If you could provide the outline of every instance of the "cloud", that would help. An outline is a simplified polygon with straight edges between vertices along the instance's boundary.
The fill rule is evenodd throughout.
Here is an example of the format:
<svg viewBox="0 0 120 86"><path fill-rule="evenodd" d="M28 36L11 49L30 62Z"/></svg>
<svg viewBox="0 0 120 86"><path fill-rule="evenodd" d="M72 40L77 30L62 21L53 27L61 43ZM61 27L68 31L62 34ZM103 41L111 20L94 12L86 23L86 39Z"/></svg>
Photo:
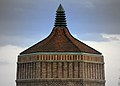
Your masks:
<svg viewBox="0 0 120 86"><path fill-rule="evenodd" d="M3 65L8 65L10 63L6 61L0 59L0 66Z"/></svg>
<svg viewBox="0 0 120 86"><path fill-rule="evenodd" d="M76 30L77 31L78 31L77 28L80 27L81 31L79 32L83 32L87 33L89 31L90 33L94 32L101 33L120 34L120 28L119 30L120 24L120 10L119 12L120 6L120 0L97 0L67 0L63 1L55 0L49 1L41 0L43 1L35 0L37 1L29 0L0 0L0 34L4 33L5 34L13 34L18 33L19 35L25 31L28 31L27 35L30 31L39 31L34 34L38 34L41 30L44 31L45 31L49 28L47 27L52 27L54 22L55 11L60 2L63 4L66 10L67 14L68 15L67 20L69 20L69 25L70 27L75 26L72 28ZM47 7L44 6L48 5L47 6Z"/></svg>
<svg viewBox="0 0 120 86"><path fill-rule="evenodd" d="M102 37L109 40L110 41L120 41L120 34L102 34Z"/></svg>
<svg viewBox="0 0 120 86"><path fill-rule="evenodd" d="M17 55L19 54L21 50L22 50L24 49L16 46L11 45L7 45L5 46L1 46L0 49L0 63L2 63L6 64L4 63L9 64L7 63L12 64L12 62L17 62L16 61ZM15 61L13 61L13 60L14 60Z"/></svg>
<svg viewBox="0 0 120 86"><path fill-rule="evenodd" d="M79 0L74 1L70 0L72 4L73 3L75 4L79 5L77 4L81 5L81 7L90 9L93 8L94 8L94 3L90 0L83 0L79 1Z"/></svg>
<svg viewBox="0 0 120 86"><path fill-rule="evenodd" d="M50 33L47 32L52 30L55 14L55 11L60 2L60 1L56 0L52 1L47 1L41 0L43 1L35 0L37 1L29 0L0 0L0 46L3 45L11 45L24 46L32 44L39 40L43 38ZM77 1L71 0L67 0L61 2L64 6L66 10L67 13L66 14L69 25L68 23L69 30L70 29L76 33L73 34L79 34L78 37L79 37L83 40L100 41L105 41L106 38L102 38L101 33L112 34L120 34L120 28L119 30L120 24L120 10L119 12L120 5L119 0L107 0L103 1L97 0L75 0ZM48 7L45 7L46 4ZM48 2L51 4L47 4ZM115 40L115 36L113 39Z"/></svg>
<svg viewBox="0 0 120 86"><path fill-rule="evenodd" d="M26 46L32 44L37 40L35 40L31 38L32 39L29 38L17 35L16 36L12 35L14 36L10 35L2 35L1 33L0 38L0 46L13 45L24 47L28 47Z"/></svg>
<svg viewBox="0 0 120 86"><path fill-rule="evenodd" d="M119 30L120 24L120 10L119 12L120 6L120 0L103 0L105 1L101 0L83 0L86 1L90 2L93 6L92 10L91 8L85 8L85 5L81 5L80 3L85 3L85 2L77 0L75 1L71 1L74 2L70 4L73 4L72 9L70 12L72 12L72 15L69 16L73 19L70 20L71 24L69 25L72 25L71 27L73 26L73 29L75 28L75 27L79 29L80 27L80 31L79 33L83 32L84 30L84 33L88 33L86 32L93 33L99 33L116 34L120 34L120 28ZM69 13L69 8L67 10ZM75 25L74 27L73 25L75 24ZM77 29L76 31L78 31Z"/></svg>
<svg viewBox="0 0 120 86"><path fill-rule="evenodd" d="M92 41L99 42L108 41L108 39L104 38L101 34L95 33L84 33L86 34L82 33L84 34L73 34L74 37L81 40L88 41Z"/></svg>
<svg viewBox="0 0 120 86"><path fill-rule="evenodd" d="M85 43L89 45L102 53L104 57L105 61L105 72L106 78L105 76L106 80L106 86L117 86L118 84L119 77L120 75L120 61L119 63L120 59L119 57L120 45L120 41L116 41L112 40L112 41L101 42L97 42L85 41Z"/></svg>
<svg viewBox="0 0 120 86"><path fill-rule="evenodd" d="M81 40L87 41L100 42L104 42L111 41L114 42L112 41L116 42L120 42L120 34L112 34L100 33L102 34L94 33L86 33L84 34L73 34L74 37Z"/></svg>
<svg viewBox="0 0 120 86"><path fill-rule="evenodd" d="M19 47L11 45L7 45L5 46L1 46L0 49L0 86L15 86L15 81L16 69L17 55L19 55L20 52L24 50L24 48Z"/></svg>

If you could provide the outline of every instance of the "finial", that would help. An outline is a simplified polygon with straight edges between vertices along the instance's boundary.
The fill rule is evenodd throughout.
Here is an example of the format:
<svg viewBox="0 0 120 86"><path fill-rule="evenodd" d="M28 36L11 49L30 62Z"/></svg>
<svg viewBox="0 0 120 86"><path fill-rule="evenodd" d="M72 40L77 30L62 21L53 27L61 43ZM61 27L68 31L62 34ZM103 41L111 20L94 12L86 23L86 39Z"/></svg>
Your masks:
<svg viewBox="0 0 120 86"><path fill-rule="evenodd" d="M64 13L64 9L61 4L60 4L57 10L57 12L59 12L63 11Z"/></svg>
<svg viewBox="0 0 120 86"><path fill-rule="evenodd" d="M67 26L66 21L66 20L65 16L66 18L65 13L64 8L63 8L61 4L60 4L58 8L57 7L56 16L55 20L56 19L55 21L55 25L53 26L58 27L56 26L61 27L66 27Z"/></svg>

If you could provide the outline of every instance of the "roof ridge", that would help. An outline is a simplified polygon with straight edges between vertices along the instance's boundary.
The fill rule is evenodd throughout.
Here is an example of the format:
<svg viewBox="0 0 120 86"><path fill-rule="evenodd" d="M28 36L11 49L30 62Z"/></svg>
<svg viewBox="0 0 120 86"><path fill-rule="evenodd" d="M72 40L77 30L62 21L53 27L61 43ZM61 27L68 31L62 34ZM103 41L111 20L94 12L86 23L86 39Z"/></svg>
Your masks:
<svg viewBox="0 0 120 86"><path fill-rule="evenodd" d="M79 51L80 51L79 47L75 45L67 35L65 29L64 30L65 35L70 42L74 45L76 46L77 49L78 47ZM71 33L70 35L72 36ZM68 31L69 33L69 30Z"/></svg>
<svg viewBox="0 0 120 86"><path fill-rule="evenodd" d="M72 36L69 31L67 31L68 33L67 35L70 35L70 36L67 36L72 41L72 43L75 43L72 41L72 39L78 42L75 44L74 45L78 47L81 53L81 49L79 47L81 46L79 46L79 43L81 43L82 44L82 46L88 47L87 48L91 49L92 51L94 51L94 54L96 51L97 53L102 54L98 51L93 48L75 38L75 37ZM90 53L89 51L88 53ZM70 38L70 37L72 37ZM71 38L73 38L71 39ZM77 44L78 44L78 45ZM85 52L85 51L84 51Z"/></svg>

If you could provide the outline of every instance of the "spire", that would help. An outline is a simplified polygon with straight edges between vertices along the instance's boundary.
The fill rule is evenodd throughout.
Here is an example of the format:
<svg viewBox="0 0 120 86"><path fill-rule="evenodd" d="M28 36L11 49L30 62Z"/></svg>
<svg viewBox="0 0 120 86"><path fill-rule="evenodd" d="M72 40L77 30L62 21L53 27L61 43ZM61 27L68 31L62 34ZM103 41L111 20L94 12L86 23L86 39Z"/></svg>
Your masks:
<svg viewBox="0 0 120 86"><path fill-rule="evenodd" d="M56 12L55 25L53 26L58 27L56 26L62 27L66 27L67 26L66 21L66 20L65 16L66 18L65 13L64 8L63 8L61 4L60 4Z"/></svg>

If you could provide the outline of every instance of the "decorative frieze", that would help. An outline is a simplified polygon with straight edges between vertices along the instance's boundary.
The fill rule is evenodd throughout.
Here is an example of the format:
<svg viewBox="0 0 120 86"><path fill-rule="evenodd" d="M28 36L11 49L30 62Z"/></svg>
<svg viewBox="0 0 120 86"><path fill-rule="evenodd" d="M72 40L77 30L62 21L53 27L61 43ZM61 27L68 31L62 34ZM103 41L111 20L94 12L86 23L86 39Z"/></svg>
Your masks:
<svg viewBox="0 0 120 86"><path fill-rule="evenodd" d="M79 61L94 62L103 62L104 60L103 61L103 56L93 56L95 55L91 56L93 55L90 56L85 54L86 55L82 54L84 55L80 54L74 55L75 54L68 55L70 54L66 55L62 54L56 55L58 54L54 54L50 55L52 54L48 55L43 55L45 54L37 55L31 54L29 55L20 55L18 58L18 62L29 62L33 61L31 62L36 61Z"/></svg>

